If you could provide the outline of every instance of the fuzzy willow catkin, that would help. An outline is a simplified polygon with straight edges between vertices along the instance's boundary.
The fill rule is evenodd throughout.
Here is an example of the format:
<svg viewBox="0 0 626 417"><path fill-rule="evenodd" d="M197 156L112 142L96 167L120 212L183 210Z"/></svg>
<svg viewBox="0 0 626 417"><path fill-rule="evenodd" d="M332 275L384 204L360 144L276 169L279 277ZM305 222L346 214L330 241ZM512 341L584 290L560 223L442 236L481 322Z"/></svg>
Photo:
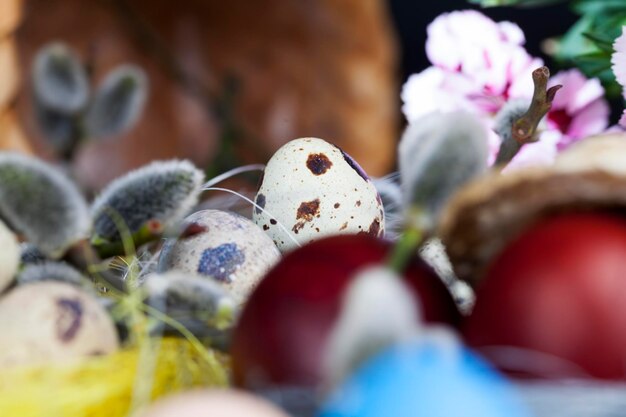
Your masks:
<svg viewBox="0 0 626 417"><path fill-rule="evenodd" d="M165 226L171 225L182 219L197 202L204 180L204 174L189 161L172 160L163 162L159 161L133 171L114 181L97 197L92 206L92 212L95 234L94 239L99 239L111 242L121 240L120 225L115 219L119 219L132 234L136 232L149 221L158 221Z"/></svg>
<svg viewBox="0 0 626 417"><path fill-rule="evenodd" d="M133 126L137 121L142 113L148 93L148 81L144 71L138 67L130 65L122 65L109 73L104 80L95 95L86 116L86 127L90 136L99 138L113 136L119 134Z"/></svg>
<svg viewBox="0 0 626 417"><path fill-rule="evenodd" d="M420 307L412 296L408 287L399 275L384 267L371 267L362 270L356 275L348 287L344 296L340 315L331 333L324 357L324 372L328 383L334 385L340 382L368 359L389 346L406 341L420 332L421 324Z"/></svg>
<svg viewBox="0 0 626 417"><path fill-rule="evenodd" d="M88 236L90 228L90 218L87 203L75 184L56 168L36 158L10 152L2 152L0 156L0 216L15 230L22 234L44 254L53 258L61 256L71 245Z"/></svg>
<svg viewBox="0 0 626 417"><path fill-rule="evenodd" d="M405 206L417 208L422 214L427 227L431 226L449 197L461 186L487 169L488 154L487 135L486 129L476 117L466 112L455 112L451 113L434 113L419 119L408 126L400 142L398 152L400 173Z"/></svg>
<svg viewBox="0 0 626 417"><path fill-rule="evenodd" d="M147 277L144 284L148 297L148 301L150 305L174 318L188 323L197 321L206 325L218 319L220 315L230 312L235 308L235 303L228 293L216 282L209 278L197 276L179 271L170 271L162 274L153 274Z"/></svg>
<svg viewBox="0 0 626 417"><path fill-rule="evenodd" d="M39 50L35 57L32 75L34 92L36 100L39 104L59 113L71 115L76 113L86 106L90 92L86 71L77 56L71 49L60 43L52 43Z"/></svg>
<svg viewBox="0 0 626 417"><path fill-rule="evenodd" d="M64 282L93 292L94 288L90 281L80 272L68 264L63 262L43 261L43 262L27 265L20 271L16 277L16 281L20 285L44 281L53 281Z"/></svg>

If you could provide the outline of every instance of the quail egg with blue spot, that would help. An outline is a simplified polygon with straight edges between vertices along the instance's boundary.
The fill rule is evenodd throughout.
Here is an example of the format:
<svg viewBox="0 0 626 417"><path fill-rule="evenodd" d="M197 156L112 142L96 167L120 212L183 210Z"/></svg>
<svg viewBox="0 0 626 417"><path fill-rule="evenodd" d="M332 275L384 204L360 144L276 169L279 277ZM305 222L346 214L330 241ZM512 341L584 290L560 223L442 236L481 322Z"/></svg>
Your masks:
<svg viewBox="0 0 626 417"><path fill-rule="evenodd" d="M159 270L164 271L174 269L184 271L215 280L224 286L238 303L243 303L266 273L280 258L280 253L271 239L256 225L248 219L235 213L217 210L202 210L189 216L185 221L189 223L196 223L204 227L205 231L194 236L183 239L172 239L166 242L159 258Z"/></svg>

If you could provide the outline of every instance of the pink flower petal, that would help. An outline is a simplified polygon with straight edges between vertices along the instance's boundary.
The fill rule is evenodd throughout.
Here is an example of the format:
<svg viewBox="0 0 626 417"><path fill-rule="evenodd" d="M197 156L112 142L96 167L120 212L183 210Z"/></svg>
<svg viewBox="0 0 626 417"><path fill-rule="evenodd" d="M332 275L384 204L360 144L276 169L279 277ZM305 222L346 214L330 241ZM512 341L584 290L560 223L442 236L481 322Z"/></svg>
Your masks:
<svg viewBox="0 0 626 417"><path fill-rule="evenodd" d="M580 139L603 132L608 127L609 123L610 108L607 102L603 99L598 99L576 113L567 132L567 135L575 139Z"/></svg>
<svg viewBox="0 0 626 417"><path fill-rule="evenodd" d="M445 13L437 17L427 28L426 52L429 59L434 65L453 71L461 71L471 74L480 69L489 67L489 59L485 57L485 52L501 44L509 43L513 46L518 45L521 30L511 23L500 26L483 14L474 10L466 10ZM509 38L514 39L514 42L510 42Z"/></svg>
<svg viewBox="0 0 626 417"><path fill-rule="evenodd" d="M578 69L574 69L567 71L561 71L551 78L550 86L560 84L563 86L556 95L552 107L555 109L564 109L570 114L576 113L594 101L604 96L604 90L599 80L595 78L590 80L585 77Z"/></svg>
<svg viewBox="0 0 626 417"><path fill-rule="evenodd" d="M622 26L622 35L616 39L613 45L614 51L611 58L612 68L618 82L624 87L626 87L626 26Z"/></svg>
<svg viewBox="0 0 626 417"><path fill-rule="evenodd" d="M476 112L476 107L467 97L473 91L471 82L460 74L447 72L441 68L430 67L420 73L411 75L402 88L401 97L403 104L402 110L408 121L413 121L431 112L436 111L448 112L458 110L464 110Z"/></svg>
<svg viewBox="0 0 626 417"><path fill-rule="evenodd" d="M525 41L524 34L517 25L509 22L496 23L478 11L459 11L440 15L427 28L426 52L433 66L409 78L402 89L403 111L410 122L433 111L467 110L479 115L487 127L492 128L494 117L505 102L513 98L531 98L533 91L532 71L544 65L542 60L529 55L522 45ZM544 131L540 142L525 146L506 169L515 169L523 166L551 164L559 147L605 129L607 124L608 107L603 98L603 89L597 80L587 80L577 69L557 74L551 82L566 86L557 96L553 107L557 112L543 124L549 129ZM490 161L494 160L501 139L492 131L489 138L491 147Z"/></svg>
<svg viewBox="0 0 626 417"><path fill-rule="evenodd" d="M520 27L516 24L508 21L503 21L498 24L502 37L502 39L512 44L519 45L523 45L525 42L525 36L523 32Z"/></svg>
<svg viewBox="0 0 626 417"><path fill-rule="evenodd" d="M619 125L623 128L626 128L626 111L625 109L619 121Z"/></svg>
<svg viewBox="0 0 626 417"><path fill-rule="evenodd" d="M560 140L562 135L557 131L552 130L542 133L540 140L535 143L524 145L520 151L507 166L503 171L504 173L523 168L534 166L546 166L552 164L557 154L557 144Z"/></svg>
<svg viewBox="0 0 626 417"><path fill-rule="evenodd" d="M534 70L543 66L543 61L538 58L534 58L527 54L523 48L519 48L522 50L516 50L510 62L508 78L510 80L511 84L508 90L508 94L509 98L531 98L534 90L532 77L532 73Z"/></svg>

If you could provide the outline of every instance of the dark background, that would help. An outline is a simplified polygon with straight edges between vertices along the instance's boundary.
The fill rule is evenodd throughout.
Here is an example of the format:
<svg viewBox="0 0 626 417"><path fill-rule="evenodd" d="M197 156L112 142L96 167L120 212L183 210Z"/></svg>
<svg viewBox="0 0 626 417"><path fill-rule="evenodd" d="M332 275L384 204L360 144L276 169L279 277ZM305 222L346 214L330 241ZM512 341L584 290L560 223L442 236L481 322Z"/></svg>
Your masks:
<svg viewBox="0 0 626 417"><path fill-rule="evenodd" d="M541 42L547 38L564 34L579 17L569 11L567 3L548 7L526 9L508 7L483 9L464 0L389 0L390 9L402 50L401 59L401 79L405 80L409 74L421 71L430 65L425 54L426 26L441 13L455 10L478 9L496 21L508 20L519 25L526 35L526 48L532 56L541 56L554 73L557 69L551 61L540 50Z"/></svg>

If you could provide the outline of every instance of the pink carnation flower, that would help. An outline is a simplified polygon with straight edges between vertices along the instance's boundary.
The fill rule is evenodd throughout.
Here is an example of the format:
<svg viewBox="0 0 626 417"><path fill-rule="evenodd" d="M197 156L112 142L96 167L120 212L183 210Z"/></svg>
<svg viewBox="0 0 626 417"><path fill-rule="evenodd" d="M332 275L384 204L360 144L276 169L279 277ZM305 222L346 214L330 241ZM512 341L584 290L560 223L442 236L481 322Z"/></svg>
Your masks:
<svg viewBox="0 0 626 417"><path fill-rule="evenodd" d="M426 44L427 56L433 65L420 73L411 75L402 89L403 111L409 123L433 111L444 111L466 110L477 114L489 128L493 127L494 117L507 101L514 98L531 99L533 91L532 71L543 65L542 61L529 55L523 46L525 41L524 34L518 26L510 22L496 23L476 10L452 12L440 15L427 28L428 38ZM586 136L604 131L608 123L609 107L602 97L604 92L598 80L587 80L577 69L557 74L551 81L555 84L563 84L564 88L557 93L553 108L542 127L544 131L539 142L524 146L511 163L509 168L538 164L550 164L556 155L557 151ZM491 158L492 162L499 148L500 138L494 133L490 136Z"/></svg>
<svg viewBox="0 0 626 417"><path fill-rule="evenodd" d="M432 96L435 103L430 103L412 95L418 90L426 89L437 92L466 110L472 110L479 114L495 114L509 98L527 97L529 90L532 96L532 71L543 64L541 60L530 56L522 46L525 40L523 33L517 25L509 22L496 23L476 10L452 12L440 15L427 28L428 37L426 44L427 56L434 66L418 74L411 76L405 85L402 95L405 105L403 109L409 121L413 120L432 111L439 101L446 101L436 95ZM436 110L446 111L448 109L437 107Z"/></svg>
<svg viewBox="0 0 626 417"><path fill-rule="evenodd" d="M622 26L622 35L616 39L613 46L614 52L611 59L612 65L612 69L618 82L623 88L626 87L626 26ZM622 127L626 128L626 110L625 110L619 122ZM626 90L623 95L626 99Z"/></svg>
<svg viewBox="0 0 626 417"><path fill-rule="evenodd" d="M563 86L556 95L550 111L547 116L548 129L558 130L562 135L558 143L558 149L563 149L572 143L589 136L603 132L608 126L608 120L610 113L610 108L604 97L604 90L598 79L587 79L577 68L572 70L559 72L551 80L552 85L560 84Z"/></svg>

